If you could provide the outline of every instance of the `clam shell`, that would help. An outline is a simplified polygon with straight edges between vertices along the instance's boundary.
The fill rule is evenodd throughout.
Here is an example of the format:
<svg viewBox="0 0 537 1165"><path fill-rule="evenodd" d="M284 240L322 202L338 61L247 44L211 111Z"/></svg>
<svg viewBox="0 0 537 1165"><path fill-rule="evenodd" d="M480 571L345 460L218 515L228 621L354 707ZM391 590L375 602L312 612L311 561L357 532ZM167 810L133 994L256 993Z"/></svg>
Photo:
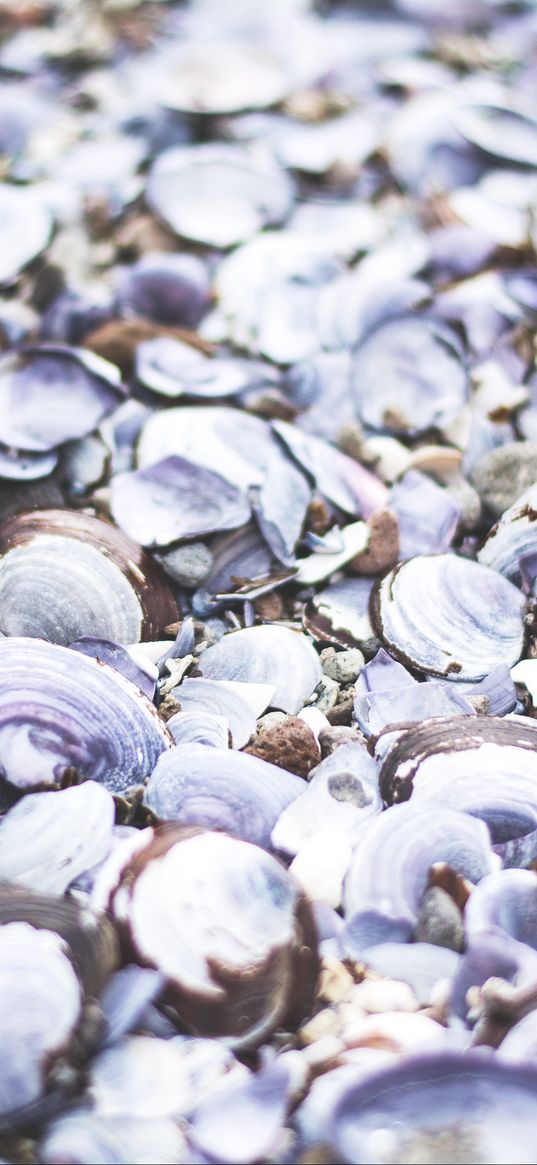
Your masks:
<svg viewBox="0 0 537 1165"><path fill-rule="evenodd" d="M102 420L120 404L125 394L117 367L85 350L51 344L28 346L17 351L3 354L0 358L0 439L6 446L37 453L47 453L63 442L84 436L94 430Z"/></svg>
<svg viewBox="0 0 537 1165"><path fill-rule="evenodd" d="M537 547L537 485L533 485L518 498L516 502L503 513L499 521L491 530L478 554L479 562L497 571L518 585L521 581L522 573L520 560L525 557L534 553Z"/></svg>
<svg viewBox="0 0 537 1165"><path fill-rule="evenodd" d="M94 636L125 644L158 636L162 629L177 618L176 603L160 569L136 544L110 524L77 511L61 510L41 510L17 515L3 524L0 530L0 627L5 634L38 637L66 646L83 636Z"/></svg>
<svg viewBox="0 0 537 1165"><path fill-rule="evenodd" d="M132 861L112 899L112 912L130 947L144 964L157 967L168 979L167 998L180 1023L203 1035L218 1035L238 1042L257 1043L282 1022L295 1024L310 1007L317 973L316 940L309 906L295 882L277 860L259 848L215 832L168 826ZM202 909L192 909L196 900L204 905Z"/></svg>
<svg viewBox="0 0 537 1165"><path fill-rule="evenodd" d="M136 686L113 669L79 653L34 639L8 638L0 640L0 747L2 759L2 780L24 793L58 787L76 777L95 780L114 793L119 793L140 782L151 772L160 753L170 746L171 738L155 709Z"/></svg>
<svg viewBox="0 0 537 1165"><path fill-rule="evenodd" d="M273 707L295 715L299 712L322 677L322 670L318 655L306 635L299 631L276 625L265 624L227 634L216 644L206 650L200 659L200 667L205 678L217 680L232 680L250 683L274 684Z"/></svg>
<svg viewBox="0 0 537 1165"><path fill-rule="evenodd" d="M241 749L247 744L256 730L257 717L264 711L272 696L274 689L269 686L260 688L256 685L244 685L242 692L240 683L229 687L226 683L200 678L186 678L181 685L173 689L172 693L181 704L182 712L202 710L224 717L229 724L234 748ZM247 696L253 689L254 694L260 693L261 700L254 710Z"/></svg>
<svg viewBox="0 0 537 1165"><path fill-rule="evenodd" d="M361 420L372 428L397 434L411 434L434 427L441 428L454 419L464 404L467 396L467 375L458 338L446 325L424 316L406 315L382 322L367 335L355 352L353 367L353 385L357 409Z"/></svg>
<svg viewBox="0 0 537 1165"><path fill-rule="evenodd" d="M102 1163L113 1161L115 1165L145 1165L150 1160L156 1165L180 1165L188 1152L184 1137L175 1121L170 1118L141 1118L130 1114L106 1116L82 1108L62 1116L50 1123L39 1147L39 1156L44 1165L54 1165L61 1160L67 1160L73 1165L86 1165L89 1161Z"/></svg>
<svg viewBox="0 0 537 1165"><path fill-rule="evenodd" d="M33 189L12 185L2 182L0 186L0 218L2 222L4 242L0 264L0 285L12 282L24 268L47 247L52 233L53 221L49 210Z"/></svg>
<svg viewBox="0 0 537 1165"><path fill-rule="evenodd" d="M179 824L202 826L208 829L222 829L243 840L270 849L272 830L282 811L303 792L304 784L301 778L257 757L227 749L208 747L203 744L189 743L172 748L157 763L144 791L143 803L158 821L174 821Z"/></svg>
<svg viewBox="0 0 537 1165"><path fill-rule="evenodd" d="M292 186L285 172L273 164L261 163L245 149L222 144L171 148L160 154L150 172L146 192L149 205L178 236L221 249L233 246L252 236L262 227L279 223L289 213L292 203Z"/></svg>
<svg viewBox="0 0 537 1165"><path fill-rule="evenodd" d="M374 629L389 652L409 666L427 674L458 680L482 680L497 664L499 659L508 664L514 664L522 654L524 635L523 618L524 598L520 591L496 572L479 563L447 554L431 556L418 556L398 566L380 581L373 592L371 610Z"/></svg>

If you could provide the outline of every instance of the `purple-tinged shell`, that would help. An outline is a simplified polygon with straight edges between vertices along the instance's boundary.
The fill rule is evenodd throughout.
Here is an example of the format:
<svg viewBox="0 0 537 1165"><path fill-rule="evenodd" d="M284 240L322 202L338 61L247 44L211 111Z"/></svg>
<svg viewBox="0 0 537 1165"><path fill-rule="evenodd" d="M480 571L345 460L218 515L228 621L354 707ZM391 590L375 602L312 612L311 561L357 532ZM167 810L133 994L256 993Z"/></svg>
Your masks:
<svg viewBox="0 0 537 1165"><path fill-rule="evenodd" d="M280 223L290 211L292 204L292 186L287 174L273 163L261 162L244 148L218 143L170 149L159 155L150 172L146 190L146 198L151 209L179 236L206 245L225 249L247 240L263 227Z"/></svg>
<svg viewBox="0 0 537 1165"><path fill-rule="evenodd" d="M116 301L121 315L145 318L161 324L195 329L210 305L210 283L206 267L198 257L189 254L159 253L144 253L132 266L120 269L116 290Z"/></svg>
<svg viewBox="0 0 537 1165"><path fill-rule="evenodd" d="M494 103L476 102L463 105L452 114L452 120L458 131L470 144L491 155L508 162L533 167L537 166L537 119L507 105L501 106Z"/></svg>
<svg viewBox="0 0 537 1165"><path fill-rule="evenodd" d="M445 552L450 548L457 530L460 517L460 509L447 492L424 474L416 470L409 470L391 489L388 499L388 505L397 514L399 530L399 559L404 560L419 554L432 554Z"/></svg>
<svg viewBox="0 0 537 1165"><path fill-rule="evenodd" d="M374 583L373 578L344 578L340 581L333 583L313 597L305 609L304 624L307 630L317 639L345 647L360 645L366 650L375 650L378 644L371 624L369 610L371 593Z"/></svg>
<svg viewBox="0 0 537 1165"><path fill-rule="evenodd" d="M407 805L393 806L367 824L355 847L353 859L346 878L344 892L344 905L353 947L360 947L360 922L363 915L369 924L370 915L407 928L409 937L417 920L421 898L426 889L431 866L438 862L447 862L455 871L476 882L494 870L498 860L491 850L489 834L484 823L467 815L439 806L411 803ZM372 944L366 940L364 932L364 947Z"/></svg>
<svg viewBox="0 0 537 1165"><path fill-rule="evenodd" d="M114 1165L129 1165L133 1160L137 1162L154 1159L160 1165L185 1161L188 1150L184 1136L175 1120L169 1117L147 1118L123 1114L103 1115L83 1107L64 1114L49 1123L39 1146L39 1157L43 1165L57 1165L58 1161L67 1161L72 1165L87 1165L87 1161L104 1162L114 1161Z"/></svg>
<svg viewBox="0 0 537 1165"><path fill-rule="evenodd" d="M230 731L228 722L223 715L215 715L205 710L198 711L182 711L174 714L167 722L167 726L172 735L175 745L196 744L222 749L230 748Z"/></svg>
<svg viewBox="0 0 537 1165"><path fill-rule="evenodd" d="M362 514L367 518L375 511L385 505L388 497L388 490L381 480L368 470L319 437L304 432L284 422L274 422L272 427L287 447L290 453L308 474L313 477L320 493L346 513L353 515Z"/></svg>
<svg viewBox="0 0 537 1165"><path fill-rule="evenodd" d="M480 717L474 718L456 717L427 722L409 729L390 748L381 765L380 786L384 800L389 804L411 799L432 808L434 803L474 815L487 823L494 843L500 845L533 832L537 826L537 724L527 717Z"/></svg>
<svg viewBox="0 0 537 1165"><path fill-rule="evenodd" d="M213 831L169 826L160 830L124 871L110 902L113 916L124 937L126 947L138 961L161 971L168 981L164 998L180 1023L193 1033L219 1036L240 1044L258 1044L281 1024L296 1025L312 1006L318 967L315 930L310 907L297 884L277 860L258 847Z"/></svg>
<svg viewBox="0 0 537 1165"><path fill-rule="evenodd" d="M154 701L158 677L158 669L149 660L142 666L141 655L137 659L124 647L113 641L93 636L83 636L68 645L70 649L98 660L114 668L138 687L150 701Z"/></svg>
<svg viewBox="0 0 537 1165"><path fill-rule="evenodd" d="M522 560L527 559L537 550L537 485L533 485L519 497L516 502L503 513L499 521L491 530L478 554L478 559L480 563L495 570L518 585L522 578Z"/></svg>
<svg viewBox="0 0 537 1165"><path fill-rule="evenodd" d="M204 677L217 680L231 680L253 683L273 684L275 689L272 701L273 707L295 715L303 706L305 701L322 678L322 670L318 655L310 641L302 631L274 624L265 624L229 633L217 643L204 651L199 662Z"/></svg>
<svg viewBox="0 0 537 1165"><path fill-rule="evenodd" d="M354 715L359 726L366 735L376 735L384 730L387 726L419 721L433 717L453 715L475 715L475 709L469 700L451 684L440 681L432 681L426 684L417 682L404 667L389 656L384 649L380 649L376 656L364 667L356 681L355 688Z"/></svg>
<svg viewBox="0 0 537 1165"><path fill-rule="evenodd" d="M0 528L0 629L4 634L34 636L67 646L82 636L92 636L128 644L158 636L166 626L177 619L177 605L160 567L135 543L110 523L78 511L62 510L40 510L14 515Z"/></svg>
<svg viewBox="0 0 537 1165"><path fill-rule="evenodd" d="M211 829L221 829L243 840L267 849L271 848L271 833L282 811L303 792L304 783L300 777L250 754L190 743L176 746L159 759L144 791L144 805L158 822L172 821L182 825L193 825Z"/></svg>
<svg viewBox="0 0 537 1165"><path fill-rule="evenodd" d="M151 391L168 398L176 398L184 396L209 400L230 396L265 387L273 387L278 378L275 370L267 364L242 358L226 356L211 357L173 337L162 336L141 343L137 346L135 367L137 380Z"/></svg>
<svg viewBox="0 0 537 1165"><path fill-rule="evenodd" d="M354 843L360 835L364 821L380 813L382 806L378 785L378 767L361 744L349 743L338 748L309 773L307 785L280 815L272 832L272 842L275 848L290 856L296 855L304 843L318 831L328 826Z"/></svg>
<svg viewBox="0 0 537 1165"><path fill-rule="evenodd" d="M426 674L452 679L479 681L501 661L513 665L522 655L524 636L524 597L520 591L495 571L479 563L450 554L427 556L418 556L396 567L379 582L372 594L372 621L376 632L390 653L407 665Z"/></svg>
<svg viewBox="0 0 537 1165"><path fill-rule="evenodd" d="M35 639L8 638L0 640L0 751L3 782L22 793L60 787L75 780L93 779L115 794L138 784L152 771L160 754L171 745L171 737L152 706L137 687L115 670L77 652Z"/></svg>
<svg viewBox="0 0 537 1165"><path fill-rule="evenodd" d="M55 469L58 462L58 455L55 450L48 453L40 453L28 452L0 446L0 478L21 481L32 481L47 476Z"/></svg>
<svg viewBox="0 0 537 1165"><path fill-rule="evenodd" d="M373 429L406 435L425 431L432 427L440 428L454 419L466 401L468 382L461 347L456 333L440 322L423 316L407 315L382 322L368 334L355 351L353 366L353 386L357 410L361 420Z"/></svg>
<svg viewBox="0 0 537 1165"><path fill-rule="evenodd" d="M150 547L165 547L176 541L198 537L244 525L250 517L250 506L241 491L224 477L179 456L171 456L148 468L114 476L112 487L111 511L117 524L138 543Z"/></svg>
<svg viewBox="0 0 537 1165"><path fill-rule="evenodd" d="M260 710L254 710L247 696L253 685L235 683L231 684L202 678L185 678L181 684L172 690L172 694L180 703L183 712L202 710L225 718L229 725L233 748L240 749L246 745L256 730L256 713L260 716L270 702L274 689L273 685L259 688L259 693L262 697ZM240 694L243 687L244 695Z"/></svg>
<svg viewBox="0 0 537 1165"><path fill-rule="evenodd" d="M502 1165L506 1161L537 1162L537 1151L533 1148L537 1135L537 1069L527 1066L512 1066L478 1053L464 1055L441 1052L406 1057L392 1067L383 1068L349 1086L337 1102L329 1123L329 1139L346 1163L382 1165L388 1160L439 1160L440 1144L443 1159L484 1162L488 1165Z"/></svg>
<svg viewBox="0 0 537 1165"><path fill-rule="evenodd" d="M430 1003L436 984L440 981L452 980L457 971L462 956L447 947L440 947L428 942L414 942L407 944L387 942L370 947L364 956L364 961L370 969L386 977L408 983L416 995L419 1003L424 1006Z"/></svg>
<svg viewBox="0 0 537 1165"><path fill-rule="evenodd" d="M204 585L194 594L193 605L194 612L205 616L220 605L225 605L224 600L219 600L217 596L228 595L236 591L239 596L242 588L237 586L237 580L251 580L252 587L266 585L266 589L271 589L278 584L278 575L281 583L293 576L291 571L273 571L273 557L258 528L253 523L229 534L217 535L212 543L213 564Z"/></svg>
<svg viewBox="0 0 537 1165"><path fill-rule="evenodd" d="M304 1084L305 1067L298 1052L292 1051L280 1056L246 1076L232 1076L197 1105L189 1121L189 1140L212 1161L228 1165L250 1165L250 1161L268 1160L277 1149L287 1113L295 1092L299 1092Z"/></svg>
<svg viewBox="0 0 537 1165"><path fill-rule="evenodd" d="M517 942L528 946L537 952L537 874L533 871L516 869L500 870L486 878L474 890L465 908L465 927L467 936L470 941L476 941L481 932L496 933L501 937L507 935Z"/></svg>
<svg viewBox="0 0 537 1165"><path fill-rule="evenodd" d="M117 367L86 350L51 344L29 346L0 356L0 440L9 447L37 453L47 453L66 441L81 437L93 431L105 417L121 403L125 394Z"/></svg>

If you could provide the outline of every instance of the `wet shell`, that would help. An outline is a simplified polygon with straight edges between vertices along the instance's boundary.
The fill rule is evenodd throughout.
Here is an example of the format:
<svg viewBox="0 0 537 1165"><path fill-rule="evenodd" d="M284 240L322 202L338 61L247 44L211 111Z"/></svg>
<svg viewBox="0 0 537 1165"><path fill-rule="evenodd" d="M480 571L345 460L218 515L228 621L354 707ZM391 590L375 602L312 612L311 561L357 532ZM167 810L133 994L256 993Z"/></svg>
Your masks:
<svg viewBox="0 0 537 1165"><path fill-rule="evenodd" d="M158 565L125 535L110 524L80 512L65 510L42 510L17 515L0 527L0 629L5 635L34 636L67 646L80 637L89 635L128 644L157 637L167 625L177 619L176 603Z"/></svg>
<svg viewBox="0 0 537 1165"><path fill-rule="evenodd" d="M372 595L372 620L375 631L389 652L409 666L427 674L458 680L481 680L501 661L513 665L522 655L524 633L523 622L524 598L520 591L494 571L478 563L449 554L429 556L418 556L396 567L378 584Z"/></svg>

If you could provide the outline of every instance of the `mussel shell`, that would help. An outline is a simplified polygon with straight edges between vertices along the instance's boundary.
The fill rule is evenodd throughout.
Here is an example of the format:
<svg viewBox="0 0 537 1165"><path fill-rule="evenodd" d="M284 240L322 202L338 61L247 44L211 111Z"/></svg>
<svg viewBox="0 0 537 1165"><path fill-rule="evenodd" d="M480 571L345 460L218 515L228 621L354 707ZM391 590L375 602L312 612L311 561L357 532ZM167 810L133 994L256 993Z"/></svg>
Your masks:
<svg viewBox="0 0 537 1165"><path fill-rule="evenodd" d="M66 646L82 636L91 635L125 644L157 638L165 627L177 619L177 605L160 567L124 534L109 523L78 511L60 510L41 510L16 515L0 526L0 629L7 635L39 637Z"/></svg>
<svg viewBox="0 0 537 1165"><path fill-rule="evenodd" d="M418 556L400 564L379 582L372 593L371 614L374 629L389 652L408 666L426 674L457 680L482 680L500 661L513 665L522 655L524 639L524 597L520 591L495 571L475 562L450 554Z"/></svg>
<svg viewBox="0 0 537 1165"><path fill-rule="evenodd" d="M152 770L160 753L171 746L171 738L155 709L137 687L115 670L80 653L35 639L7 638L0 640L0 751L3 780L20 792L38 791L89 778L98 781L115 794L141 782Z"/></svg>
<svg viewBox="0 0 537 1165"><path fill-rule="evenodd" d="M297 884L276 859L257 847L216 832L171 826L160 828L151 842L129 863L111 900L111 912L124 937L127 951L144 965L156 967L168 978L165 998L181 1026L201 1035L215 1035L243 1043L259 1043L281 1023L296 1024L311 1007L317 975L316 937L311 908Z"/></svg>
<svg viewBox="0 0 537 1165"><path fill-rule="evenodd" d="M380 1165L388 1160L419 1160L423 1161L460 1160L499 1165L506 1161L537 1162L537 1151L533 1147L537 1133L537 1072L533 1066L515 1067L478 1054L461 1055L442 1052L404 1058L392 1067L384 1068L348 1087L337 1103L330 1121L330 1139L345 1162Z"/></svg>

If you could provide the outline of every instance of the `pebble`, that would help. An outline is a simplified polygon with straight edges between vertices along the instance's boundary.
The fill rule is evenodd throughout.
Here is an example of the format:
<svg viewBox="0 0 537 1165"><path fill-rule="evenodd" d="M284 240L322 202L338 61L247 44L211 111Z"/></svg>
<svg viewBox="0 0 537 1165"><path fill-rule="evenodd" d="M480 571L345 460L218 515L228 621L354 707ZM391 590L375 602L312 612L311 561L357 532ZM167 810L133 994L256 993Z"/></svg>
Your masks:
<svg viewBox="0 0 537 1165"><path fill-rule="evenodd" d="M259 736L274 728L285 723L288 718L288 715L282 711L273 711L265 714L258 719L257 724L257 730Z"/></svg>
<svg viewBox="0 0 537 1165"><path fill-rule="evenodd" d="M427 889L423 897L420 911L414 934L414 942L427 942L437 946L446 947L457 952L462 951L464 944L464 930L460 911L456 904L448 893L440 887L432 886Z"/></svg>
<svg viewBox="0 0 537 1165"><path fill-rule="evenodd" d="M169 578L179 585L191 589L197 588L208 578L213 562L213 555L207 546L201 542L192 542L175 548L158 556L159 561Z"/></svg>
<svg viewBox="0 0 537 1165"><path fill-rule="evenodd" d="M418 1010L419 1004L415 994L409 984L399 980L383 979L371 979L365 980L353 988L349 997L351 1002L369 1014L379 1014L387 1011L392 1012L396 1011L411 1012Z"/></svg>
<svg viewBox="0 0 537 1165"><path fill-rule="evenodd" d="M349 564L349 569L352 573L360 575L375 575L393 566L398 561L399 551L399 526L396 514L391 509L380 509L371 515L368 521L370 535L368 547L355 556Z"/></svg>
<svg viewBox="0 0 537 1165"><path fill-rule="evenodd" d="M351 743L358 743L367 748L367 742L365 737L359 729L353 726L336 725L325 729L319 734L319 741L322 759L333 754L336 750L344 745Z"/></svg>
<svg viewBox="0 0 537 1165"><path fill-rule="evenodd" d="M354 683L365 665L365 660L361 651L354 647L337 653L334 648L327 648L321 654L321 660L325 675L343 685L350 683Z"/></svg>
<svg viewBox="0 0 537 1165"><path fill-rule="evenodd" d="M458 534L468 534L473 532L478 525L481 517L481 500L477 491L461 476L453 478L444 488L460 511Z"/></svg>
<svg viewBox="0 0 537 1165"><path fill-rule="evenodd" d="M325 676L318 685L315 691L315 699L313 702L314 706L326 716L335 707L338 701L340 691L339 684L334 680Z"/></svg>
<svg viewBox="0 0 537 1165"><path fill-rule="evenodd" d="M494 518L498 518L508 508L533 484L537 481L537 442L512 442L495 449L485 455L476 462L472 474L473 483L482 501Z"/></svg>
<svg viewBox="0 0 537 1165"><path fill-rule="evenodd" d="M320 761L321 757L319 745L311 729L300 718L289 716L281 723L267 729L260 734L252 745L244 751L304 778Z"/></svg>

